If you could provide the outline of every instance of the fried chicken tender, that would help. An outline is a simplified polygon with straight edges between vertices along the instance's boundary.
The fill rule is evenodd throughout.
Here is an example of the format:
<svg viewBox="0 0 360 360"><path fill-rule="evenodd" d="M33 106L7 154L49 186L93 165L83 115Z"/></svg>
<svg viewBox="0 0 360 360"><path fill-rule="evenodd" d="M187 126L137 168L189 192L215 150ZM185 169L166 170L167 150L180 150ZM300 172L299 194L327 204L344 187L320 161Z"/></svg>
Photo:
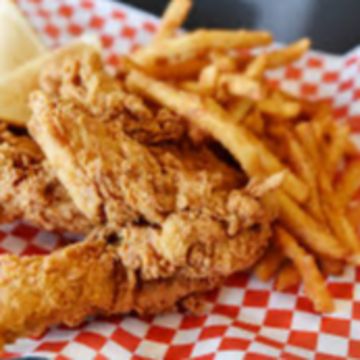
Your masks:
<svg viewBox="0 0 360 360"><path fill-rule="evenodd" d="M32 139L25 135L16 135L3 123L0 128L0 223L6 223L21 219L28 221L34 225L47 230L66 231L83 234L88 232L92 227L90 223L74 205L67 192L57 179L55 175L46 162L40 149Z"/></svg>
<svg viewBox="0 0 360 360"><path fill-rule="evenodd" d="M43 90L32 95L33 116L28 125L31 133L42 149L59 178L80 210L87 216L92 223L122 226L130 222L144 221L154 224L161 224L167 216L174 212L183 210L188 206L200 208L204 206L217 208L217 203L223 203L228 192L243 186L243 178L240 173L221 161L205 146L197 148L188 141L178 127L164 126L162 119L170 114L160 116L161 110L151 109L139 99L125 93L118 81L97 68L97 61L92 58L83 66L70 64L65 69L62 81L52 74L54 86L45 82ZM145 121L147 116L148 126L141 126ZM139 120L143 112L145 120ZM77 76L73 74L75 67Z"/></svg>
<svg viewBox="0 0 360 360"><path fill-rule="evenodd" d="M102 61L95 52L81 58L74 57L65 62L60 70L57 64L48 66L42 73L39 81L40 87L46 94L73 102L87 110L100 121L106 122L108 127L116 131L120 127L130 137L144 144L151 145L181 140L186 131L187 125L179 121L177 115L166 109L150 107L138 96L125 92L122 83L105 72Z"/></svg>
<svg viewBox="0 0 360 360"><path fill-rule="evenodd" d="M233 238L226 236L226 227L222 226L221 222L207 214L186 212L182 214L175 214L167 218L162 227L147 225L129 225L119 230L104 228L94 230L85 241L59 250L47 256L19 257L12 255L0 256L0 345L13 341L20 336L39 334L51 325L60 324L75 326L91 315L107 315L128 313L134 311L141 314L155 314L172 309L190 296L213 288L220 285L225 276L251 266L266 246L270 230L268 225L255 223ZM178 245L171 254L162 250L167 248L169 241Z"/></svg>

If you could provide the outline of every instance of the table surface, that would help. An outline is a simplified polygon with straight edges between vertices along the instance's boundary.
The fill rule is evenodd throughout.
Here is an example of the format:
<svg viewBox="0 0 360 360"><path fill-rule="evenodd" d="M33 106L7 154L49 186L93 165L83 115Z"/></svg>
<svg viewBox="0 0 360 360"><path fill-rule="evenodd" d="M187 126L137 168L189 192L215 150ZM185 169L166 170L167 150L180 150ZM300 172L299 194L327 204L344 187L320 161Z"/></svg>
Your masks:
<svg viewBox="0 0 360 360"><path fill-rule="evenodd" d="M343 53L360 44L360 23L359 19L360 9L360 0L354 0L222 0L194 0L195 5L185 27L189 28L200 27L241 27L266 29L272 31L277 41L286 42L292 41L304 36L312 38L314 48L333 53ZM167 0L121 0L124 2L156 14L160 15L167 4Z"/></svg>

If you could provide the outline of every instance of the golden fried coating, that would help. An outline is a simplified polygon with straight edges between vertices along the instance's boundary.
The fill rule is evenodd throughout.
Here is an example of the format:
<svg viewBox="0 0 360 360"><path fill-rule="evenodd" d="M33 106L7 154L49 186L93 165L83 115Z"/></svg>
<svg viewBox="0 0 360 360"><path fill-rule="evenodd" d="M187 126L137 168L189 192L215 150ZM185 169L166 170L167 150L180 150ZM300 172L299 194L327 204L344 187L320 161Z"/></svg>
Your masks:
<svg viewBox="0 0 360 360"><path fill-rule="evenodd" d="M35 225L47 230L66 231L85 234L92 228L90 222L77 210L64 187L59 182L45 160L39 147L27 135L17 135L8 129L6 125L0 125L0 222L4 223L19 219L23 219Z"/></svg>
<svg viewBox="0 0 360 360"><path fill-rule="evenodd" d="M156 226L130 225L118 230L107 228L97 229L92 232L85 241L59 250L47 256L19 257L12 255L0 256L0 345L13 341L19 336L39 334L51 325L64 324L71 326L77 325L91 315L106 315L126 313L134 311L141 314L154 314L172 309L187 297L219 286L225 276L251 266L266 246L269 233L269 225L255 223L234 238L225 236L226 229L221 223L204 214L189 213L185 215L173 215L166 220L162 228ZM175 245L174 252L166 252L169 241ZM250 245L256 242L257 246Z"/></svg>
<svg viewBox="0 0 360 360"><path fill-rule="evenodd" d="M180 130L184 126L180 121L180 126L167 126L169 113L151 110L137 98L124 92L120 83L98 68L96 59L90 58L82 64L70 64L65 68L63 78L59 80L59 76L51 75L52 82L46 81L43 90L32 95L33 116L29 123L29 130L42 149L59 178L80 210L94 223L122 226L130 222L143 221L160 224L168 216L174 212L181 211L189 206L193 208L215 207L229 191L239 188L243 183L240 173L222 162L206 147L194 147Z"/></svg>
<svg viewBox="0 0 360 360"><path fill-rule="evenodd" d="M174 142L182 139L187 127L186 123L178 122L178 116L166 109L152 107L147 104L139 97L124 91L122 83L105 72L103 64L99 56L94 52L80 58L75 57L64 62L63 67L59 67L56 63L45 68L40 77L40 88L47 94L76 104L84 109L98 120L104 122L116 132L119 127L129 136L142 143L152 145L167 142Z"/></svg>

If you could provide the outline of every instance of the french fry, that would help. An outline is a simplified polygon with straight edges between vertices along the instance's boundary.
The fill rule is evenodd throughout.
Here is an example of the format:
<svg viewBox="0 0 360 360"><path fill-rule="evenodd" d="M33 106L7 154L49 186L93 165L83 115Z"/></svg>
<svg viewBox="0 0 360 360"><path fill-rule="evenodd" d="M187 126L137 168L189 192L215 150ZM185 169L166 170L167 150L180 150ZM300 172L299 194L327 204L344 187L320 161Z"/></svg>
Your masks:
<svg viewBox="0 0 360 360"><path fill-rule="evenodd" d="M161 79L176 81L192 79L196 78L201 71L208 63L206 60L200 58L198 59L189 59L181 62L171 63L166 62L160 65L155 64L140 69L145 72L151 76Z"/></svg>
<svg viewBox="0 0 360 360"><path fill-rule="evenodd" d="M319 100L313 101L304 99L300 99L301 102L302 112L307 118L311 119L311 122L316 121L325 117L330 117L332 116L332 112L330 104L328 100Z"/></svg>
<svg viewBox="0 0 360 360"><path fill-rule="evenodd" d="M254 271L258 279L265 282L269 280L273 277L280 268L285 258L283 254L279 248L275 246L271 246L267 251L261 260L256 264Z"/></svg>
<svg viewBox="0 0 360 360"><path fill-rule="evenodd" d="M282 249L285 255L293 262L303 279L305 292L313 302L315 310L321 312L330 312L334 310L334 305L333 300L328 290L325 282L319 270L313 257L305 251L289 233L284 229L278 226L275 228L276 240L277 242Z"/></svg>
<svg viewBox="0 0 360 360"><path fill-rule="evenodd" d="M254 105L253 101L247 98L241 98L235 100L231 102L227 110L229 114L236 124L237 123L241 123Z"/></svg>
<svg viewBox="0 0 360 360"><path fill-rule="evenodd" d="M332 141L327 152L326 162L326 168L328 172L331 179L332 179L336 171L340 161L344 155L347 144L349 133L349 128L345 125L336 125L334 128L334 132L333 136Z"/></svg>
<svg viewBox="0 0 360 360"><path fill-rule="evenodd" d="M204 94L210 95L214 95L217 85L219 74L218 68L213 64L210 64L202 69L202 70L199 77L199 85L201 88Z"/></svg>
<svg viewBox="0 0 360 360"><path fill-rule="evenodd" d="M225 53L221 52L214 52L210 54L210 59L213 65L217 68L219 72L235 72L237 69L237 63L234 57L232 57Z"/></svg>
<svg viewBox="0 0 360 360"><path fill-rule="evenodd" d="M322 255L330 258L344 260L348 255L348 249L340 243L338 241L327 229L324 225L316 221L304 211L291 199L278 189L276 192L276 198L279 208L279 216L281 223L299 238L299 240L316 254Z"/></svg>
<svg viewBox="0 0 360 360"><path fill-rule="evenodd" d="M347 167L344 173L336 185L335 189L336 189L335 193L337 198L337 202L339 206L343 208L348 205L352 198L355 194L360 188L360 161L354 161Z"/></svg>
<svg viewBox="0 0 360 360"><path fill-rule="evenodd" d="M351 204L346 211L346 216L359 236L360 234L360 203L359 201L355 201L357 202Z"/></svg>
<svg viewBox="0 0 360 360"><path fill-rule="evenodd" d="M301 108L299 102L286 99L278 92L274 92L270 97L267 97L259 101L257 105L259 110L264 113L281 119L291 119L297 117L300 113Z"/></svg>
<svg viewBox="0 0 360 360"><path fill-rule="evenodd" d="M153 40L155 43L160 42L165 39L172 37L185 21L192 6L192 0L172 0L167 7L162 17L161 22Z"/></svg>
<svg viewBox="0 0 360 360"><path fill-rule="evenodd" d="M284 170L285 166L264 146L264 144L243 126L234 124L230 116L223 112L222 114L210 112L203 100L196 95L178 91L174 88L166 84L151 78L137 71L132 71L127 78L128 87L134 91L168 108L191 121L202 129L206 131L220 141L241 164L249 175L255 175L251 159L258 157L269 175ZM283 186L285 190L298 201L303 203L308 195L308 189L301 181L289 171L285 178Z"/></svg>
<svg viewBox="0 0 360 360"><path fill-rule="evenodd" d="M260 85L257 81L247 77L240 74L222 74L219 78L219 84L220 88L224 89L229 95L237 97L243 97L248 98L252 100L260 100L262 96L262 93Z"/></svg>
<svg viewBox="0 0 360 360"><path fill-rule="evenodd" d="M320 203L320 197L318 192L317 181L314 164L313 164L303 148L296 138L289 133L285 136L288 152L289 160L295 171L302 179L302 180L308 184L310 192L309 200L307 205L311 213L316 219L320 221L324 220L324 215Z"/></svg>
<svg viewBox="0 0 360 360"><path fill-rule="evenodd" d="M251 113L244 119L243 124L255 134L258 135L262 135L264 131L265 125L264 119L263 118L260 112L256 109Z"/></svg>
<svg viewBox="0 0 360 360"><path fill-rule="evenodd" d="M320 128L313 127L314 123L300 123L295 127L295 131L300 141L304 148L307 152L308 156L314 164L316 171L317 180L320 202L322 197L326 198L333 197L333 192L334 194L332 183L328 173L327 172L324 165L324 161L322 161L323 151L323 147L322 134L324 130L323 128L320 133Z"/></svg>
<svg viewBox="0 0 360 360"><path fill-rule="evenodd" d="M210 50L214 51L221 50L248 48L256 47L270 44L272 40L271 36L268 32L260 31L251 31L239 30L235 31L219 30L198 30L191 33L182 35L174 39L164 40L159 44L155 44L138 50L132 55L133 60L139 64L146 67L153 65L159 62L170 61L182 61L193 58L205 53Z"/></svg>
<svg viewBox="0 0 360 360"><path fill-rule="evenodd" d="M185 80L187 81L181 81L177 83L177 86L181 89L191 93L196 93L200 95L204 94L203 93L203 90L200 85L199 82L190 80Z"/></svg>
<svg viewBox="0 0 360 360"><path fill-rule="evenodd" d="M346 156L351 157L357 157L359 154L359 150L355 144L351 139L352 138L348 138L346 142L346 145L344 151Z"/></svg>
<svg viewBox="0 0 360 360"><path fill-rule="evenodd" d="M267 60L266 55L261 55L256 57L249 63L249 64L246 68L244 74L247 77L256 80L260 80L264 74L265 69L266 71Z"/></svg>
<svg viewBox="0 0 360 360"><path fill-rule="evenodd" d="M275 287L277 291L283 291L293 287L299 285L301 281L301 277L298 270L297 269L294 265L294 264L289 261L288 260L281 268L278 273L276 277L275 283Z"/></svg>
<svg viewBox="0 0 360 360"><path fill-rule="evenodd" d="M310 47L311 43L309 39L305 38L300 40L281 49L273 51L267 54L266 55L266 67L270 69L285 66L296 61L302 57L306 53Z"/></svg>
<svg viewBox="0 0 360 360"><path fill-rule="evenodd" d="M331 137L331 130L334 125L334 119L330 116L325 115L323 116L315 116L312 120L311 125L314 129L314 133L318 147L322 153L327 153L328 149L328 141Z"/></svg>
<svg viewBox="0 0 360 360"><path fill-rule="evenodd" d="M343 274L345 267L345 262L343 261L325 258L324 257L320 257L319 261L321 268L321 269L325 275L330 275L339 276Z"/></svg>
<svg viewBox="0 0 360 360"><path fill-rule="evenodd" d="M336 207L329 205L323 207L328 221L328 226L332 230L334 234L349 251L349 256L348 261L354 264L360 264L360 241L354 229L342 211Z"/></svg>
<svg viewBox="0 0 360 360"><path fill-rule="evenodd" d="M299 140L309 156L315 164L316 167L318 167L320 160L320 150L315 134L312 124L307 122L303 122L295 126L295 132Z"/></svg>
<svg viewBox="0 0 360 360"><path fill-rule="evenodd" d="M276 141L282 141L282 145L286 145L285 142L286 137L290 129L286 126L284 126L284 123L275 122L271 123L267 122L265 128L266 133L269 138L269 139L273 139ZM278 156L280 156L279 154L278 152Z"/></svg>

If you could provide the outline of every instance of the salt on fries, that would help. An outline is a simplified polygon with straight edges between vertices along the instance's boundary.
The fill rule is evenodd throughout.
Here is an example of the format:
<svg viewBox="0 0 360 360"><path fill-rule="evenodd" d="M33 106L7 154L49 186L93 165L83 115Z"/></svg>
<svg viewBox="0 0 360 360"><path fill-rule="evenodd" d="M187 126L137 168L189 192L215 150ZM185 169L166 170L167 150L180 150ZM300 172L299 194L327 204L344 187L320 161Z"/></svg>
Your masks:
<svg viewBox="0 0 360 360"><path fill-rule="evenodd" d="M184 34L177 32L190 7L188 0L174 0L170 4L161 23L159 32L152 43L134 53L128 61L126 85L131 91L172 111L193 125L200 140L208 134L230 152L251 180L281 172L285 174L281 186L265 197L264 205L277 214L271 244L267 252L254 269L255 274L264 281L275 276L275 289L282 290L303 282L305 291L319 312L333 311L333 302L323 277L328 274L337 275L341 274L346 263L360 263L360 242L353 226L360 213L360 205L350 201L360 186L360 162L352 161L340 179L337 172L347 158L356 156L357 150L350 140L348 127L333 120L331 109L325 102L310 102L301 100L272 87L266 80L266 71L287 65L299 59L308 51L311 42L307 39L302 39L286 47L252 54L251 49L271 44L271 34L261 31L249 31L201 30Z"/></svg>

